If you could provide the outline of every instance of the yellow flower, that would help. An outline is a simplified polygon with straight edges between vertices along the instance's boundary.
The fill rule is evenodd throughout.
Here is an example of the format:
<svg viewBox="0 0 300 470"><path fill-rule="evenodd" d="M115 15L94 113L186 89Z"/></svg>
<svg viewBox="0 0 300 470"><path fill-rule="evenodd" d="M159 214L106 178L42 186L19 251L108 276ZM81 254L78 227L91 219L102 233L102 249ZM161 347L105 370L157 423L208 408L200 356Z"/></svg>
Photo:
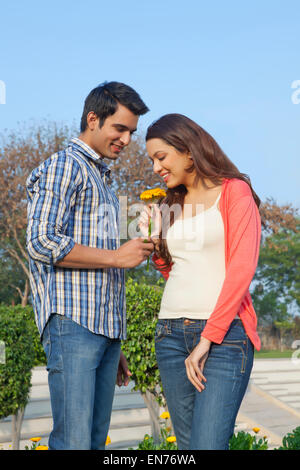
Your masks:
<svg viewBox="0 0 300 470"><path fill-rule="evenodd" d="M109 436L107 436L106 443L105 444L107 445L111 443L111 440Z"/></svg>
<svg viewBox="0 0 300 470"><path fill-rule="evenodd" d="M29 439L33 442L39 442L41 439L41 437L33 437Z"/></svg>
<svg viewBox="0 0 300 470"><path fill-rule="evenodd" d="M146 190L140 195L140 199L143 200L147 201L156 198L164 197L166 196L166 192L162 189L158 188L153 188L155 189Z"/></svg>
<svg viewBox="0 0 300 470"><path fill-rule="evenodd" d="M48 447L46 446L41 445L39 446L38 446L34 449L37 450L48 450Z"/></svg>
<svg viewBox="0 0 300 470"><path fill-rule="evenodd" d="M170 417L170 416L169 412L163 412L160 416L160 418L165 419L169 419Z"/></svg>
<svg viewBox="0 0 300 470"><path fill-rule="evenodd" d="M167 438L167 441L173 443L171 442L176 442L176 437L175 436L171 436Z"/></svg>
<svg viewBox="0 0 300 470"><path fill-rule="evenodd" d="M256 427L254 427L253 430L256 434L257 433L260 431L260 428Z"/></svg>
<svg viewBox="0 0 300 470"><path fill-rule="evenodd" d="M152 188L154 189L146 190L140 195L140 199L146 201L155 202L157 198L158 199L166 196L166 192L162 189L158 188ZM150 237L151 233L151 231L152 221L150 217L148 228L148 234ZM147 263L147 271L149 271L149 258L148 256ZM144 240L145 243L148 240Z"/></svg>

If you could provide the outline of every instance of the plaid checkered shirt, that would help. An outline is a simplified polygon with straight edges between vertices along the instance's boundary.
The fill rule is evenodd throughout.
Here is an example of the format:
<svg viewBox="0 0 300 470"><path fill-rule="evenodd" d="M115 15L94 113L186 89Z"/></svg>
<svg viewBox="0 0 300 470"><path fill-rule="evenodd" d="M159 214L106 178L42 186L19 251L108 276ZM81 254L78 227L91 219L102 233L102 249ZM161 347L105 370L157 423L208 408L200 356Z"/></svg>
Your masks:
<svg viewBox="0 0 300 470"><path fill-rule="evenodd" d="M116 268L89 269L65 268L56 266L57 262L65 257L74 247L75 243L101 249L116 250L120 246L119 229L119 200L110 186L110 170L100 157L87 145L78 138L72 138L66 149L53 155L32 171L26 183L28 205L27 248L29 256L30 278L33 306L37 325L41 336L51 313L64 315L93 332L112 338L126 339L125 270Z"/></svg>

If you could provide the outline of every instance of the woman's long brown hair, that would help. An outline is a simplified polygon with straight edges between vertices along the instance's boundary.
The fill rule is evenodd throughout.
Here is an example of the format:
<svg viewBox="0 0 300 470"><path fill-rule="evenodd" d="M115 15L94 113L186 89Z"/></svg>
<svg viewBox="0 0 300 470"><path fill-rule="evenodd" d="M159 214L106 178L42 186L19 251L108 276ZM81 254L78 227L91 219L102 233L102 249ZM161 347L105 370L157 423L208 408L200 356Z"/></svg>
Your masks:
<svg viewBox="0 0 300 470"><path fill-rule="evenodd" d="M252 188L250 179L248 175L240 172L222 150L213 137L200 126L192 120L181 114L168 114L163 116L149 126L146 135L146 141L155 138L161 139L167 144L174 147L178 152L191 154L192 162L191 166L185 170L190 173L196 170L195 181L195 186L200 180L205 188L209 189L205 181L207 179L217 186L221 184L224 178L230 179L235 178L243 180L250 186L256 205L259 208L261 202L259 198ZM170 208L175 204L179 204L183 210L184 199L187 191L184 185L180 185L174 188L169 188L166 192L166 196L159 201L159 206L165 205ZM159 269L170 267L172 263L172 259L167 246L166 239L162 238L162 231L161 229L158 255L166 264ZM169 210L170 218L170 225L174 224L174 213Z"/></svg>

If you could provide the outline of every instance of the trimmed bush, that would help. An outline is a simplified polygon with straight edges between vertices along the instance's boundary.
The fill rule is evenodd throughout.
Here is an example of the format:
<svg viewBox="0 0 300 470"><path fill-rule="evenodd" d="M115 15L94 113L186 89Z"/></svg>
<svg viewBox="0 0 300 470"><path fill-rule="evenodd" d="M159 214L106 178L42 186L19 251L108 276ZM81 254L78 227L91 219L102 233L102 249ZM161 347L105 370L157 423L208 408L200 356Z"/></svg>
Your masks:
<svg viewBox="0 0 300 470"><path fill-rule="evenodd" d="M24 315L28 323L28 328L30 329L35 353L34 366L42 366L46 365L47 361L45 353L41 342L39 333L35 320L34 313L32 307L28 306L24 307L23 306L24 311Z"/></svg>
<svg viewBox="0 0 300 470"><path fill-rule="evenodd" d="M122 350L127 360L129 368L132 373L132 379L135 383L134 390L140 391L148 408L150 417L153 438L155 442L159 442L160 438L160 426L159 422L160 406L165 405L165 401L159 372L156 360L154 339L157 320L162 294L162 285L164 281L159 280L156 285L151 285L144 283L139 283L129 278L126 283L127 325L127 340L122 343Z"/></svg>
<svg viewBox="0 0 300 470"><path fill-rule="evenodd" d="M156 362L154 336L158 313L159 312L162 293L162 287L158 285L150 285L138 283L129 278L126 283L127 324L127 340L122 343L122 350L127 360L135 385L134 390L138 390L143 393L150 392L161 402L163 401L163 394L158 391L158 386L162 388L158 367Z"/></svg>
<svg viewBox="0 0 300 470"><path fill-rule="evenodd" d="M0 366L0 419L13 414L12 425L13 449L19 449L19 443L20 431L25 407L28 402L31 384L31 371L34 365L35 357L35 353L32 332L32 328L28 320L28 308L19 306L10 306L0 305L0 340L5 348L5 357Z"/></svg>

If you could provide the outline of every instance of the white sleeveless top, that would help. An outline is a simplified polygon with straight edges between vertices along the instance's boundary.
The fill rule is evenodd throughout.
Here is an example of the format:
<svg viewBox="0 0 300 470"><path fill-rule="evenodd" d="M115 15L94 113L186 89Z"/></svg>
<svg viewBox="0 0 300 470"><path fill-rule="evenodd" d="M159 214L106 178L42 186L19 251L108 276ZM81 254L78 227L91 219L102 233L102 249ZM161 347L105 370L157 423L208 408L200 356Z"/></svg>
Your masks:
<svg viewBox="0 0 300 470"><path fill-rule="evenodd" d="M202 211L193 217L178 218L168 230L166 237L168 248L174 262L164 289L159 315L160 319L170 319L184 317L192 319L208 319L214 309L225 278L225 260L224 227L222 217L217 205L221 196L221 192L213 206L206 210Z"/></svg>

